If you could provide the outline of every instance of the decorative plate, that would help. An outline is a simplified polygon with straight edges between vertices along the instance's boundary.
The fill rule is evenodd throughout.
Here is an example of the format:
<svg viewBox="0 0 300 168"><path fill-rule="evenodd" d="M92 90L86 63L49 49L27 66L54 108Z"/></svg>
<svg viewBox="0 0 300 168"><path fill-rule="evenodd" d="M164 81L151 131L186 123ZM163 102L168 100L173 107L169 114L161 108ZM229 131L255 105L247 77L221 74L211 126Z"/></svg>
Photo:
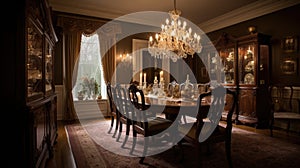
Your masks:
<svg viewBox="0 0 300 168"><path fill-rule="evenodd" d="M254 77L252 73L247 73L244 78L244 83L247 84L254 84Z"/></svg>

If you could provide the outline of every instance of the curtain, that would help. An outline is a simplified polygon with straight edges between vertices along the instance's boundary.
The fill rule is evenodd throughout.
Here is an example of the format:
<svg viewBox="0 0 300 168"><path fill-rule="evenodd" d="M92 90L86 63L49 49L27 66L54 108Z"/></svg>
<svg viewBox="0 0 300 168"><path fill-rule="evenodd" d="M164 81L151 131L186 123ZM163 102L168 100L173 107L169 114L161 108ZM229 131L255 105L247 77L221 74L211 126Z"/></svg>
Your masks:
<svg viewBox="0 0 300 168"><path fill-rule="evenodd" d="M103 70L103 74L105 81L106 85L109 81L109 83L115 83L115 79L113 77L116 67L116 34L120 33L120 27L118 24L109 22L111 23L104 24L97 32L99 37L100 51L100 56L103 58L101 59Z"/></svg>
<svg viewBox="0 0 300 168"><path fill-rule="evenodd" d="M62 28L63 32L64 54L65 61L64 68L65 66L64 82L65 92L64 101L65 107L63 115L63 120L68 121L72 121L78 119L74 106L73 99L72 90L76 83L78 68L79 56L80 52L81 36L83 34L87 35L92 34L101 26L106 23L106 20L102 20L90 19L76 16L72 15L62 14L57 14L57 26Z"/></svg>
<svg viewBox="0 0 300 168"><path fill-rule="evenodd" d="M65 46L67 46L65 49L65 80L64 78L65 88L66 93L65 102L66 106L65 113L62 118L67 121L69 120L73 120L78 119L74 108L72 90L76 83L77 74L78 70L78 66L81 41L81 33L79 32L69 32L65 34Z"/></svg>

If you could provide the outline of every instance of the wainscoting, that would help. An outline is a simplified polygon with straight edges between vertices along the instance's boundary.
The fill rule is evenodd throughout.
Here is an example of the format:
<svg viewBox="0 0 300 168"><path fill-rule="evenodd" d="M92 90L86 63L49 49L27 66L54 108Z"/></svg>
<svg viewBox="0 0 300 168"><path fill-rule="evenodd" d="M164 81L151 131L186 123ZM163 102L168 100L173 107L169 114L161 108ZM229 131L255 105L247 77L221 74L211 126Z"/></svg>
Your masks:
<svg viewBox="0 0 300 168"><path fill-rule="evenodd" d="M80 101L76 100L74 101L74 105L77 115L79 119L94 119L101 118L109 116L108 106L107 99L100 99L98 100L84 100Z"/></svg>

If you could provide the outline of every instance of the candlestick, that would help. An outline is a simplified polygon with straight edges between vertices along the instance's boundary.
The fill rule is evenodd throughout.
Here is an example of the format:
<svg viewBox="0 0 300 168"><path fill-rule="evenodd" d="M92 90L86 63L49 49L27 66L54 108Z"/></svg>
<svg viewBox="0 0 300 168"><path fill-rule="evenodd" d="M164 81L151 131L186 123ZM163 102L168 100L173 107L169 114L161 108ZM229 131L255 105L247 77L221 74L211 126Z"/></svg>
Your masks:
<svg viewBox="0 0 300 168"><path fill-rule="evenodd" d="M144 73L144 83L146 83L146 73Z"/></svg>

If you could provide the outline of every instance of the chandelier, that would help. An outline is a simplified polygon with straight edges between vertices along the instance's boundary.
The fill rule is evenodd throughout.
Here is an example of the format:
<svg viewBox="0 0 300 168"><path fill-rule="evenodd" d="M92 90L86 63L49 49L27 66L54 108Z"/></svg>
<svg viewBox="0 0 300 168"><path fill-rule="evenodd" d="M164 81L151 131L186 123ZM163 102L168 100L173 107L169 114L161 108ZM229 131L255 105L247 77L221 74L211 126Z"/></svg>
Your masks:
<svg viewBox="0 0 300 168"><path fill-rule="evenodd" d="M174 62L181 58L187 58L187 54L192 56L196 52L201 52L202 48L200 41L200 35L196 34L197 33L192 34L192 29L190 28L187 29L187 23L180 20L179 19L181 11L176 9L176 0L174 0L174 10L170 11L169 10L169 14L171 21L167 18L165 24L162 24L160 33L155 34L155 39L151 36L149 37L148 46L148 50L151 55L152 56L159 59L170 58Z"/></svg>

